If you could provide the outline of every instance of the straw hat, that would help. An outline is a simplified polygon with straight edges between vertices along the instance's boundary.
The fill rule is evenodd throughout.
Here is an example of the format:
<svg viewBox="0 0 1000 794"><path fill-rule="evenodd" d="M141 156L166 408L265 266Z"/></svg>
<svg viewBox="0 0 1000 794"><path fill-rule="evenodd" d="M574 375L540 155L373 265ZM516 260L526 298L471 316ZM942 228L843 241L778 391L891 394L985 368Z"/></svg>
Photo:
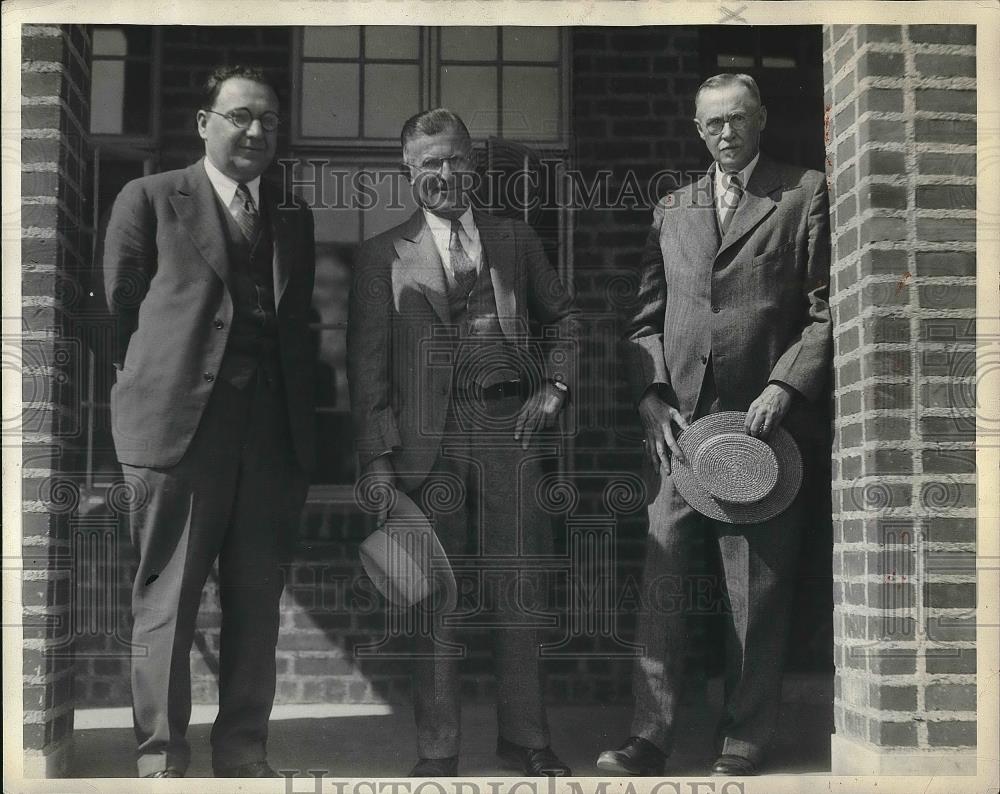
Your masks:
<svg viewBox="0 0 1000 794"><path fill-rule="evenodd" d="M393 505L385 522L360 545L359 553L363 567L379 591L391 602L399 606L410 607L429 598L436 610L451 612L457 603L457 586L448 558L428 518L406 494L397 489Z"/></svg>
<svg viewBox="0 0 1000 794"><path fill-rule="evenodd" d="M675 458L671 461L673 481L681 496L697 511L713 519L735 524L758 523L773 517L787 508L796 496L802 482L802 460L800 452L791 435L781 426L772 431L766 441L747 435L744 426L746 412L727 411L709 414L693 423L679 435L678 442L686 458L683 462Z"/></svg>

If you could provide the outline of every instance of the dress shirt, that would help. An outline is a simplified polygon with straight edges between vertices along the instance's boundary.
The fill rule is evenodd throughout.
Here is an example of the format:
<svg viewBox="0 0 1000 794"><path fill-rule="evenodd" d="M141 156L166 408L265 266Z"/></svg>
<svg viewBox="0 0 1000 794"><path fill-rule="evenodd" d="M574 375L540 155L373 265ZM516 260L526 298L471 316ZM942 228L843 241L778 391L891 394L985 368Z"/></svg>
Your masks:
<svg viewBox="0 0 1000 794"><path fill-rule="evenodd" d="M454 275L451 264L451 256L449 247L451 235L451 220L439 217L424 208L423 212L441 259L449 283L454 283ZM479 233L474 221L472 210L468 208L459 219L461 227L459 239L465 252L478 271L481 265L482 255L482 247Z"/></svg>
<svg viewBox="0 0 1000 794"><path fill-rule="evenodd" d="M721 221L724 212L726 208L725 199L728 188L728 182L726 178L726 172L719 168L718 163L713 164L715 171L714 176L715 198L715 203L718 217ZM740 171L736 173L740 180L744 193L746 192L747 185L760 156L758 152L746 166Z"/></svg>
<svg viewBox="0 0 1000 794"><path fill-rule="evenodd" d="M203 160L204 166L209 179L217 195L233 217L237 218L234 200L239 183L223 173L211 163L210 159L206 156ZM245 183L249 190L255 206L259 213L260 205L259 199L260 183L259 176Z"/></svg>

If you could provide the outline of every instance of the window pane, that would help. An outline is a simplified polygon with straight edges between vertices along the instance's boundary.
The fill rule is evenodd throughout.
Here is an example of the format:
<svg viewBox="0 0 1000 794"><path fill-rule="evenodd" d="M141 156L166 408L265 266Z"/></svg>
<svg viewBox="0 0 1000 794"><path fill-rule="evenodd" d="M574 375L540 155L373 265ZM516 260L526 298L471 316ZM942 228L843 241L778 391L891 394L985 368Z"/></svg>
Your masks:
<svg viewBox="0 0 1000 794"><path fill-rule="evenodd" d="M554 139L559 137L560 108L559 101L559 73L557 68L541 67L504 67L503 72L503 111L503 137L518 139Z"/></svg>
<svg viewBox="0 0 1000 794"><path fill-rule="evenodd" d="M125 97L123 117L123 130L126 134L145 135L150 132L152 91L151 86L151 65L147 62L127 61L125 71Z"/></svg>
<svg viewBox="0 0 1000 794"><path fill-rule="evenodd" d="M442 66L440 72L442 105L454 111L462 117L474 138L497 134L498 129L497 108L497 68L488 66Z"/></svg>
<svg viewBox="0 0 1000 794"><path fill-rule="evenodd" d="M92 64L91 105L90 131L94 133L119 134L123 132L123 115L125 72L125 61L105 61L95 60Z"/></svg>
<svg viewBox="0 0 1000 794"><path fill-rule="evenodd" d="M128 53L127 39L124 30L119 27L95 27L92 39L92 51L95 56L101 55L124 56Z"/></svg>
<svg viewBox="0 0 1000 794"><path fill-rule="evenodd" d="M419 55L419 28L402 26L365 26L365 59L387 58L394 59L417 59Z"/></svg>
<svg viewBox="0 0 1000 794"><path fill-rule="evenodd" d="M365 70L365 89L364 132L366 138L397 138L404 121L420 110L420 76L419 65L366 65Z"/></svg>
<svg viewBox="0 0 1000 794"><path fill-rule="evenodd" d="M742 68L749 69L754 67L755 61L753 56L728 54L718 54L717 61L717 65L721 68Z"/></svg>
<svg viewBox="0 0 1000 794"><path fill-rule="evenodd" d="M332 26L330 27L305 27L303 37L303 55L307 57L346 58L354 58L359 56L359 26Z"/></svg>
<svg viewBox="0 0 1000 794"><path fill-rule="evenodd" d="M302 67L302 104L301 135L309 137L356 137L359 133L359 68L357 64L335 63L304 63Z"/></svg>
<svg viewBox="0 0 1000 794"><path fill-rule="evenodd" d="M441 50L440 57L444 60L494 60L497 56L497 27L461 26L441 28Z"/></svg>
<svg viewBox="0 0 1000 794"><path fill-rule="evenodd" d="M556 61L559 57L559 28L553 27L524 27L512 26L503 28L503 60L525 60Z"/></svg>

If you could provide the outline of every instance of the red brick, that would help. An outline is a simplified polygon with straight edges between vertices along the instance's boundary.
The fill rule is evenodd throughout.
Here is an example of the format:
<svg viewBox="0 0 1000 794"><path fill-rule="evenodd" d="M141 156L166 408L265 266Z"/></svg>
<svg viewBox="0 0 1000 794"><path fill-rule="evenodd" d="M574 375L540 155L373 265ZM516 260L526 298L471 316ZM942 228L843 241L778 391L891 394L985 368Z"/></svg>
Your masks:
<svg viewBox="0 0 1000 794"><path fill-rule="evenodd" d="M901 27L897 25L857 25L857 37L859 46L872 42L901 42Z"/></svg>
<svg viewBox="0 0 1000 794"><path fill-rule="evenodd" d="M943 746L952 747L976 747L976 721L945 721L939 722L935 721L927 723L928 737L928 743L933 747Z"/></svg>
<svg viewBox="0 0 1000 794"><path fill-rule="evenodd" d="M901 113L903 109L903 94L901 89L869 88L860 92L858 99L858 111L859 115L869 112L892 112Z"/></svg>
<svg viewBox="0 0 1000 794"><path fill-rule="evenodd" d="M954 153L920 152L918 156L918 169L921 174L936 175L950 175L972 177L976 176L976 155L972 153Z"/></svg>
<svg viewBox="0 0 1000 794"><path fill-rule="evenodd" d="M909 25L910 40L917 43L966 44L975 44L976 40L975 25L941 24L927 24L925 25Z"/></svg>
<svg viewBox="0 0 1000 794"><path fill-rule="evenodd" d="M918 286L918 298L920 307L935 309L945 309L976 308L976 289L975 285L949 284L925 284Z"/></svg>
<svg viewBox="0 0 1000 794"><path fill-rule="evenodd" d="M874 242L893 241L901 241L907 239L906 219L891 217L873 217L865 220L862 224L861 233L862 246Z"/></svg>
<svg viewBox="0 0 1000 794"><path fill-rule="evenodd" d="M926 524L927 540L931 542L955 542L970 543L976 540L976 523L974 518L958 518L932 517Z"/></svg>
<svg viewBox="0 0 1000 794"><path fill-rule="evenodd" d="M859 191L862 198L862 209L874 208L895 209L907 209L907 189L903 186L878 183L869 183Z"/></svg>
<svg viewBox="0 0 1000 794"><path fill-rule="evenodd" d="M909 419L903 417L891 416L876 416L865 419L865 435L868 440L890 441L899 440L909 440L911 431Z"/></svg>
<svg viewBox="0 0 1000 794"><path fill-rule="evenodd" d="M885 747L916 747L918 743L916 724L912 722L889 722L871 719L870 724L870 732L871 740L874 744Z"/></svg>
<svg viewBox="0 0 1000 794"><path fill-rule="evenodd" d="M974 121L919 118L914 121L917 142L931 142L976 145L976 125Z"/></svg>
<svg viewBox="0 0 1000 794"><path fill-rule="evenodd" d="M882 174L887 175L902 174L906 173L906 167L904 153L899 151L876 149L869 148L863 151L860 158L860 174L865 175Z"/></svg>
<svg viewBox="0 0 1000 794"><path fill-rule="evenodd" d="M976 469L976 456L974 450L923 450L922 455L923 468L926 473L974 473Z"/></svg>
<svg viewBox="0 0 1000 794"><path fill-rule="evenodd" d="M964 583L930 582L923 585L923 597L924 605L929 608L974 608L976 604L976 587L974 582Z"/></svg>
<svg viewBox="0 0 1000 794"><path fill-rule="evenodd" d="M976 66L975 57L971 55L958 55L919 53L915 57L915 65L918 72L922 76L935 76L944 77L959 76L976 77Z"/></svg>
<svg viewBox="0 0 1000 794"><path fill-rule="evenodd" d="M912 408L912 388L907 384L876 383L869 387L865 393L866 399L871 402L867 407L878 409L882 408L906 410Z"/></svg>
<svg viewBox="0 0 1000 794"><path fill-rule="evenodd" d="M977 667L976 652L975 648L942 648L929 650L926 656L926 668L928 673L935 674L975 674Z"/></svg>
<svg viewBox="0 0 1000 794"><path fill-rule="evenodd" d="M971 251L929 251L916 253L916 263L917 275L926 276L974 276L976 272L976 260L975 253Z"/></svg>
<svg viewBox="0 0 1000 794"><path fill-rule="evenodd" d="M943 89L934 89L929 88L915 90L916 110L921 111L964 113L972 114L976 113L976 94L975 90Z"/></svg>
<svg viewBox="0 0 1000 794"><path fill-rule="evenodd" d="M914 711L917 706L917 691L915 686L895 686L879 684L870 686L869 701L873 708L895 711Z"/></svg>

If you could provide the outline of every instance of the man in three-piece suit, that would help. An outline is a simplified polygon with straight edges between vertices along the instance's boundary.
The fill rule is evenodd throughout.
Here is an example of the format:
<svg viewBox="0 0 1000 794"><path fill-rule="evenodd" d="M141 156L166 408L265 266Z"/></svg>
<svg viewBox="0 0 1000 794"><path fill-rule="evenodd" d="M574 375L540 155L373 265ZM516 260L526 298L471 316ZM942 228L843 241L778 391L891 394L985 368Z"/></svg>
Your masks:
<svg viewBox="0 0 1000 794"><path fill-rule="evenodd" d="M364 242L355 268L348 322L348 372L359 454L366 478L393 485L412 496L431 519L446 555L475 572L476 610L490 613L498 680L499 755L527 775L564 775L570 772L549 747L535 630L524 614L510 566L492 573L477 560L544 553L551 543L549 519L535 493L545 451L537 445L538 434L553 424L569 395L577 311L529 226L471 209L468 194L472 145L467 127L456 114L441 108L419 113L404 124L401 136L405 164L421 208L405 223ZM419 759L410 776L445 776L457 774L461 689L454 626L435 615L433 636L417 637L413 680ZM532 321L552 326L560 337L541 352L528 333Z"/></svg>
<svg viewBox="0 0 1000 794"><path fill-rule="evenodd" d="M755 81L747 75L725 74L708 79L696 94L696 127L716 162L702 179L665 197L657 206L642 262L637 299L626 321L625 357L644 430L655 498L648 507L649 536L644 575L645 598L638 629L643 651L635 669L632 735L621 748L600 754L599 768L627 774L660 774L671 749L682 681L686 639L683 610L664 606L654 589L681 587L690 566L688 543L694 534L709 532L718 541L731 613L728 628L725 715L719 727L721 753L712 770L717 775L755 775L778 718L783 657L803 514L801 497L776 517L758 524L730 524L709 519L696 512L678 493L671 477L671 457L683 455L674 434L699 417L719 411L746 411L745 432L764 439L780 425L799 438L823 398L831 354L831 321L828 299L829 244L828 197L823 173L780 164L759 153L759 138L767 119Z"/></svg>
<svg viewBox="0 0 1000 794"><path fill-rule="evenodd" d="M190 653L202 589L217 558L222 616L219 658L219 713L211 733L213 769L221 777L276 777L266 760L268 722L275 689L275 657L284 562L288 561L313 459L313 355L307 322L314 277L313 225L309 209L260 178L275 156L279 106L277 96L258 69L223 66L211 75L196 123L206 156L190 167L138 179L126 185L114 204L107 229L103 260L108 301L117 324L116 377L110 400L115 447L126 481L132 484L131 534L139 557L133 592L132 686L139 775L147 777L182 777L191 756L185 736L191 711Z"/></svg>

